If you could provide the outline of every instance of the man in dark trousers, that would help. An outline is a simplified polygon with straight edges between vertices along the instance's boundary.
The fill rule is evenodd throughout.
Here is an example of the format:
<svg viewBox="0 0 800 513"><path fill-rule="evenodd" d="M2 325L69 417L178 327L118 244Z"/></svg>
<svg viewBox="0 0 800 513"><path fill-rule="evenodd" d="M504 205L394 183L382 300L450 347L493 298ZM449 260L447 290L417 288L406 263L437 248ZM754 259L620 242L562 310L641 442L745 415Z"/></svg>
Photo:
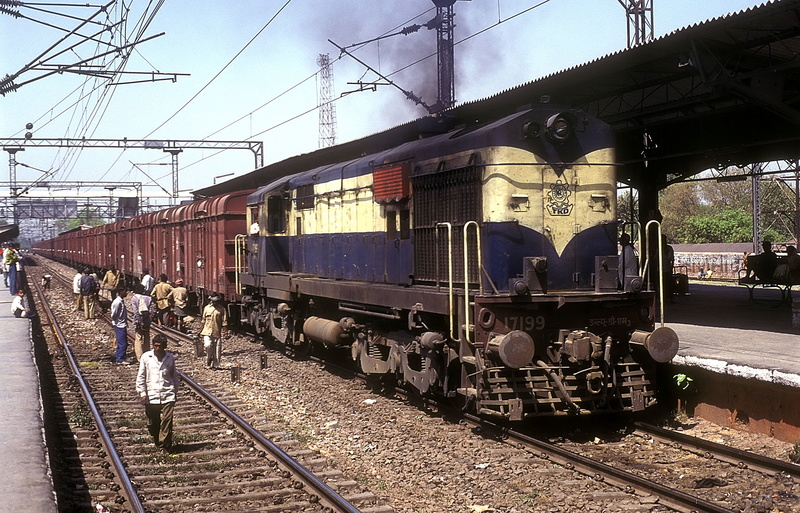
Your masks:
<svg viewBox="0 0 800 513"><path fill-rule="evenodd" d="M152 343L153 349L144 353L140 361L136 382L136 389L141 403L145 405L145 410L148 421L148 430L154 441L155 446L169 452L173 450L173 416L179 382L179 377L176 369L174 355L166 351L167 340L163 333L153 336Z"/></svg>
<svg viewBox="0 0 800 513"><path fill-rule="evenodd" d="M83 275L80 281L80 292L83 302L85 319L94 319L95 299L95 295L99 288L97 283L93 276L91 276L91 270L87 268L83 271Z"/></svg>

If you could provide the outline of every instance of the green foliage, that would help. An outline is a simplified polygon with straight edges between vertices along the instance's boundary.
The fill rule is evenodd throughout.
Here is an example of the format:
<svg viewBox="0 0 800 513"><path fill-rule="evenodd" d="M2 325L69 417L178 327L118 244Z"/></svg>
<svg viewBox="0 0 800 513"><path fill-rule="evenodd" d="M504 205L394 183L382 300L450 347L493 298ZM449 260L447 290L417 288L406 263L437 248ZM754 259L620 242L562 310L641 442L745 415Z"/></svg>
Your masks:
<svg viewBox="0 0 800 513"><path fill-rule="evenodd" d="M793 447L793 448L789 453L789 458L791 462L796 464L800 464L800 442L796 442Z"/></svg>
<svg viewBox="0 0 800 513"><path fill-rule="evenodd" d="M752 184L750 180L722 182L708 180L678 183L661 191L659 195L659 207L663 216L662 229L670 243L723 243L748 242L752 240L753 221ZM761 181L761 226L762 240L781 242L794 239L794 201L793 194L782 181Z"/></svg>
<svg viewBox="0 0 800 513"><path fill-rule="evenodd" d="M752 239L752 216L740 210L727 209L716 213L690 216L676 231L686 243L721 243L746 242Z"/></svg>

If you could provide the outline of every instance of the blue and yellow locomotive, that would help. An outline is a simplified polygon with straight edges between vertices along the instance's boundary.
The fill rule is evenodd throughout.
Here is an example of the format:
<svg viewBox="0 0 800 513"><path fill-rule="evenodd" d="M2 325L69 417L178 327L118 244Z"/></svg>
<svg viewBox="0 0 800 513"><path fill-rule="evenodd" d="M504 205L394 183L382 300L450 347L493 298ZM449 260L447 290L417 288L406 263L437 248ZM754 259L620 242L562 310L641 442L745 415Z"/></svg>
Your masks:
<svg viewBox="0 0 800 513"><path fill-rule="evenodd" d="M544 104L488 123L465 126L349 161L303 171L277 180L248 196L246 270L238 277L244 287L240 319L285 344L300 346L314 344L349 352L364 372L408 384L420 393L449 397L479 414L517 420L538 416L643 410L655 402L654 363L669 361L677 350L677 339L669 328L655 329L655 294L635 279L618 281L617 242L620 228L616 212L616 166L612 128L578 110L560 110Z"/></svg>

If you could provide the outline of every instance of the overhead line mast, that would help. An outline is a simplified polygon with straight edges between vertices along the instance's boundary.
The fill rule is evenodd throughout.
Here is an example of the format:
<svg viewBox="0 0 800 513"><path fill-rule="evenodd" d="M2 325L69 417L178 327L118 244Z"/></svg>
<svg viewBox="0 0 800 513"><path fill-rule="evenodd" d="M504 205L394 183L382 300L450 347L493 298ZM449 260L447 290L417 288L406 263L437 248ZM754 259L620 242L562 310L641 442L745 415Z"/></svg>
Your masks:
<svg viewBox="0 0 800 513"><path fill-rule="evenodd" d="M320 54L317 59L317 63L320 67L320 79L318 99L319 111L319 147L322 148L335 145L336 141L336 114L334 100L334 91L333 74L330 62L329 54Z"/></svg>
<svg viewBox="0 0 800 513"><path fill-rule="evenodd" d="M617 0L626 9L627 19L627 46L628 48L654 40L653 0Z"/></svg>

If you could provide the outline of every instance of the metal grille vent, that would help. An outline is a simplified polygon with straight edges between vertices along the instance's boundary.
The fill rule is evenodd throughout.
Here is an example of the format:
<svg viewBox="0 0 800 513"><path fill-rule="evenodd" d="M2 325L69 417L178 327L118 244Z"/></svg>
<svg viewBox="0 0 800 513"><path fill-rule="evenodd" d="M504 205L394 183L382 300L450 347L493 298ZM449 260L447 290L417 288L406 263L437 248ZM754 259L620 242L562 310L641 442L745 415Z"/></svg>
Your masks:
<svg viewBox="0 0 800 513"><path fill-rule="evenodd" d="M423 282L446 283L448 278L448 252L452 252L454 261L454 279L458 282L464 282L463 239L463 227L466 222L473 221L481 222L481 194L482 176L481 169L476 166L469 166L453 170L412 177L415 261L415 280ZM436 224L449 221L453 226L452 248L447 248L447 231L442 228L437 229ZM471 235L468 245L470 255L477 255L477 248L475 237ZM478 279L477 267L470 261L470 281L476 283Z"/></svg>

